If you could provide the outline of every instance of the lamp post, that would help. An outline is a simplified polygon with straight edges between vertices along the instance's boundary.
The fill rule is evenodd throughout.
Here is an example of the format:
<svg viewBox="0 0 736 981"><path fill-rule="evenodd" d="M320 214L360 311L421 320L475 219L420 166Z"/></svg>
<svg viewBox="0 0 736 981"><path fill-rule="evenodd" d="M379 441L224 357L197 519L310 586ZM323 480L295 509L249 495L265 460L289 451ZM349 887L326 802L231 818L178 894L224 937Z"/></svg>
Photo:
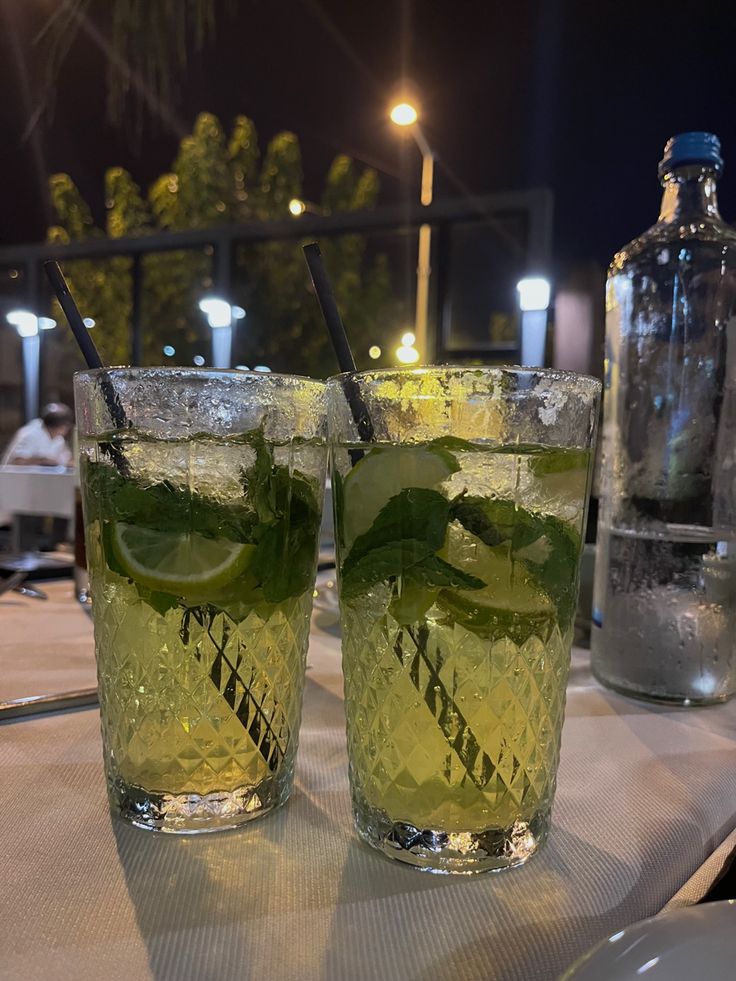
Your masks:
<svg viewBox="0 0 736 981"><path fill-rule="evenodd" d="M551 289L549 281L542 276L524 277L517 285L521 315L521 365L529 367L544 367L548 311Z"/></svg>
<svg viewBox="0 0 736 981"><path fill-rule="evenodd" d="M423 223L419 230L415 323L416 345L420 353L420 358L426 362L433 353L429 348L428 323L429 291L431 268L430 264L431 226ZM390 110L390 119L395 125L409 129L422 155L422 167L420 200L423 207L432 204L433 194L434 155L418 122L418 112L414 106L407 102L399 102Z"/></svg>
<svg viewBox="0 0 736 981"><path fill-rule="evenodd" d="M288 204L288 208L289 212L293 217L298 218L307 213L317 215L321 215L325 213L323 208L312 202L299 198L291 198Z"/></svg>
<svg viewBox="0 0 736 981"><path fill-rule="evenodd" d="M199 301L199 309L206 315L209 325L212 330L212 367L229 369L231 366L233 321L242 319L246 316L244 308L237 306L233 306L224 299L212 296L206 296Z"/></svg>
<svg viewBox="0 0 736 981"><path fill-rule="evenodd" d="M46 317L38 317L29 310L18 309L9 311L6 316L7 322L14 327L21 338L24 382L24 414L26 422L37 417L39 409L40 338L40 331L53 329L56 325L56 320Z"/></svg>
<svg viewBox="0 0 736 981"><path fill-rule="evenodd" d="M415 346L416 340L414 332L407 332L402 335L401 344L395 351L395 356L400 363L405 365L418 363L421 355Z"/></svg>

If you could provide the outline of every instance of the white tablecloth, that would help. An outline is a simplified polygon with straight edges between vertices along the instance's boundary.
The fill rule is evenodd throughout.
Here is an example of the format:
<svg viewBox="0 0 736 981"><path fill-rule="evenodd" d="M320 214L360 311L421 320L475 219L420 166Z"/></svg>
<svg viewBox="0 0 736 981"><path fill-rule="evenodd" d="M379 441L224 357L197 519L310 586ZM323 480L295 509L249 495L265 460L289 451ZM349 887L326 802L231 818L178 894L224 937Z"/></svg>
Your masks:
<svg viewBox="0 0 736 981"><path fill-rule="evenodd" d="M0 468L0 512L8 514L37 514L71 518L74 514L74 488L77 482L77 476L74 470L61 468L41 467L8 466Z"/></svg>
<svg viewBox="0 0 736 981"><path fill-rule="evenodd" d="M592 943L632 922L659 912L694 875L701 895L704 881L718 874L705 863L736 825L736 704L706 709L668 709L630 701L601 689L591 680L584 652L576 652L571 677L553 832L546 849L523 869L468 879L426 875L384 859L359 842L352 831L347 781L339 642L333 627L314 618L295 793L285 809L240 831L186 838L153 835L111 822L105 801L97 711L92 708L0 725L0 978L200 981L322 979L345 981L373 979L550 981ZM38 601L25 601L38 664L42 630L46 629L50 654L58 650L52 616L44 618ZM70 616L79 620L79 652L91 653L90 624L69 599ZM16 638L16 671L24 661L23 637ZM8 623L8 601L1 598L0 624ZM9 671L6 646L0 676Z"/></svg>
<svg viewBox="0 0 736 981"><path fill-rule="evenodd" d="M40 587L47 596L47 600L26 598L15 592L0 595L0 702L31 696L39 696L94 687L97 683L91 621L73 598L74 584L69 578L42 583ZM0 729L0 744L5 731Z"/></svg>

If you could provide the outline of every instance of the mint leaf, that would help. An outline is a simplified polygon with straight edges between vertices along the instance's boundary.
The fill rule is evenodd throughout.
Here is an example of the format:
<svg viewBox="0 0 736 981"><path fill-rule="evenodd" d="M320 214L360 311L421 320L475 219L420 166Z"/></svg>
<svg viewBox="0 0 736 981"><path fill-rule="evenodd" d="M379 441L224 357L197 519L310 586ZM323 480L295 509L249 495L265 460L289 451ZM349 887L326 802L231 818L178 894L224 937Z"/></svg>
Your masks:
<svg viewBox="0 0 736 981"><path fill-rule="evenodd" d="M405 539L398 542L392 542L379 546L350 565L347 570L344 565L341 577L343 598L350 598L364 591L372 585L406 574L411 568L432 554L425 542L415 539Z"/></svg>
<svg viewBox="0 0 736 981"><path fill-rule="evenodd" d="M179 607L179 601L177 597L171 594L162 592L149 590L139 584L134 582L134 584L142 601L146 602L151 608L161 616L164 616L171 609Z"/></svg>
<svg viewBox="0 0 736 981"><path fill-rule="evenodd" d="M246 500L255 512L257 519L254 535L257 547L252 566L252 572L262 588L264 598L270 602L280 602L291 596L299 595L309 588L313 576L316 544L320 521L319 505L309 480L298 471L290 472L288 468L275 463L273 448L261 434L253 434L250 441L256 452L255 464L242 474Z"/></svg>
<svg viewBox="0 0 736 981"><path fill-rule="evenodd" d="M342 595L348 598L366 590L369 586L404 574L419 562L433 555L443 544L449 517L450 502L440 493L431 489L408 488L391 498L379 513L369 531L357 537L341 569Z"/></svg>
<svg viewBox="0 0 736 981"><path fill-rule="evenodd" d="M442 459L448 469L449 473L457 473L461 468L454 453L460 451L465 452L475 450L473 444L459 438L450 436L445 436L431 441L426 448Z"/></svg>
<svg viewBox="0 0 736 981"><path fill-rule="evenodd" d="M484 448L462 438L450 435L447 435L431 441L429 445L432 450L439 449L443 449L450 452L446 456L459 452L478 452ZM460 468L456 460L454 460L455 466L453 472L457 472Z"/></svg>
<svg viewBox="0 0 736 981"><path fill-rule="evenodd" d="M589 451L581 449L563 447L548 451L541 455L533 457L528 461L529 468L535 476L542 476L550 474L566 472L571 470L586 469L589 461Z"/></svg>
<svg viewBox="0 0 736 981"><path fill-rule="evenodd" d="M572 618L577 600L577 570L581 541L576 530L558 518L548 515L540 515L529 511L508 500L461 496L453 501L451 507L451 518L459 521L464 527L487 545L493 547L505 541L511 542L511 557L523 560L539 585L556 604L561 628L566 629Z"/></svg>
<svg viewBox="0 0 736 981"><path fill-rule="evenodd" d="M288 597L300 595L312 585L320 519L318 490L313 481L298 471L275 465L272 448L259 433L254 433L251 440L256 452L256 461L242 476L244 495L241 500L226 504L163 481L148 487L124 478L109 464L89 462L84 464L89 520L100 520L103 527L103 544L106 562L111 570L128 578L116 559L109 531L113 520L156 530L185 533L192 530L205 537L257 544L252 572L257 575L263 597L270 602L280 602ZM165 604L149 592L143 599L160 612Z"/></svg>
<svg viewBox="0 0 736 981"><path fill-rule="evenodd" d="M397 582L394 588L394 594L391 600L389 608L391 615L400 625L404 626L419 623L423 620L427 612L436 601L439 592L439 588L428 588L414 580L411 576L407 575L401 579L400 589Z"/></svg>
<svg viewBox="0 0 736 981"><path fill-rule="evenodd" d="M289 597L301 595L313 584L316 549L320 525L320 509L312 482L298 471L290 473L286 467L272 468L267 492L257 491L262 497L261 506L266 506L272 515L269 520L263 520L255 531L257 547L251 570L261 583L265 600L276 603Z"/></svg>
<svg viewBox="0 0 736 981"><path fill-rule="evenodd" d="M408 570L407 576L426 587L431 588L438 588L445 587L455 589L466 589L470 590L483 588L486 584L483 580L451 565L436 555L432 555L419 562Z"/></svg>
<svg viewBox="0 0 736 981"><path fill-rule="evenodd" d="M449 501L438 491L421 488L406 488L391 498L379 512L369 530L355 539L343 566L343 576L348 575L357 563L384 546L401 547L402 542L415 542L419 551L429 555L441 547L449 518Z"/></svg>
<svg viewBox="0 0 736 981"><path fill-rule="evenodd" d="M423 619L427 611L434 603L440 590L444 587L470 590L483 588L486 584L481 579L454 567L437 556L431 554L409 568L403 577L390 604L391 614L398 623L405 625L416 623Z"/></svg>
<svg viewBox="0 0 736 981"><path fill-rule="evenodd" d="M536 443L531 443L519 442L499 445L493 447L493 451L502 455L511 455L536 456L545 454L549 452L549 448Z"/></svg>
<svg viewBox="0 0 736 981"><path fill-rule="evenodd" d="M114 520L162 531L183 532L194 529L203 537L228 539L235 542L248 543L253 541L255 514L242 502L226 504L165 481L146 486L122 477L111 465L86 461L84 465L84 478L90 519Z"/></svg>
<svg viewBox="0 0 736 981"><path fill-rule="evenodd" d="M334 461L331 470L331 476L333 499L333 513L341 516L344 512L344 480ZM341 548L345 546L343 531L343 521L334 521L334 529L336 544Z"/></svg>
<svg viewBox="0 0 736 981"><path fill-rule="evenodd" d="M516 507L512 501L496 501L479 497L467 496L463 494L451 502L450 518L459 521L465 528L488 546L493 547L510 538L513 533L516 521ZM493 505L492 511L488 508Z"/></svg>
<svg viewBox="0 0 736 981"><path fill-rule="evenodd" d="M276 471L272 446L267 442L261 433L253 433L250 442L256 453L256 459L254 465L242 474L246 501L255 512L259 522L267 523L277 518L279 513L277 501L278 493L282 488L276 486L274 479Z"/></svg>
<svg viewBox="0 0 736 981"><path fill-rule="evenodd" d="M406 488L389 500L378 514L369 530L357 538L351 548L343 568L344 575L360 559L382 545L399 543L405 540L415 540L424 543L427 555L436 551L443 545L449 515L450 501L438 491L422 488Z"/></svg>
<svg viewBox="0 0 736 981"><path fill-rule="evenodd" d="M357 595L376 583L404 577L409 588L416 592L415 586L425 591L447 587L458 589L478 589L485 585L482 580L453 567L435 554L444 543L450 515L450 502L438 491L420 488L407 488L390 499L378 515L369 531L356 539L341 569L342 595L347 598Z"/></svg>

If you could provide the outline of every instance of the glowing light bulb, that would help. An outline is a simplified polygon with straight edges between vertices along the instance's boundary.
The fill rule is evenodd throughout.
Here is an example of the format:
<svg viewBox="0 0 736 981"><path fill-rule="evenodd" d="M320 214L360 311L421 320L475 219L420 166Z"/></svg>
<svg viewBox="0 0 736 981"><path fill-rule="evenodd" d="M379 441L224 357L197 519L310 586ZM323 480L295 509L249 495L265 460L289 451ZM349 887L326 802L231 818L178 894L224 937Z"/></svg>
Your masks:
<svg viewBox="0 0 736 981"><path fill-rule="evenodd" d="M412 364L417 362L420 356L417 349L408 345L402 345L396 349L396 356L399 362L403 364Z"/></svg>
<svg viewBox="0 0 736 981"><path fill-rule="evenodd" d="M547 310L549 306L551 289L549 281L542 277L528 277L518 281L517 288L519 296L519 305L522 312Z"/></svg>
<svg viewBox="0 0 736 981"><path fill-rule="evenodd" d="M390 114L390 118L393 123L399 126L409 126L417 122L418 117L418 113L415 107L405 101L392 107Z"/></svg>

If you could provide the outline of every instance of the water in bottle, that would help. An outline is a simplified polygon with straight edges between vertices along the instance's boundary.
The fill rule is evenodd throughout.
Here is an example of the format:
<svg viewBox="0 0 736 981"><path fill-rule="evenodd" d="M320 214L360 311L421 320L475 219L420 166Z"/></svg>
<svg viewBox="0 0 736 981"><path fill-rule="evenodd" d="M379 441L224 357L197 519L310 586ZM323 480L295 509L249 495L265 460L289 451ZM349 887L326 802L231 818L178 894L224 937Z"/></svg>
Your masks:
<svg viewBox="0 0 736 981"><path fill-rule="evenodd" d="M736 688L736 234L719 216L715 186L724 166L717 137L702 132L679 135L668 141L658 172L664 190L658 222L615 255L609 273L606 298L606 384L604 404L603 457L591 649L593 673L606 685L634 696L686 704L726 701Z"/></svg>

